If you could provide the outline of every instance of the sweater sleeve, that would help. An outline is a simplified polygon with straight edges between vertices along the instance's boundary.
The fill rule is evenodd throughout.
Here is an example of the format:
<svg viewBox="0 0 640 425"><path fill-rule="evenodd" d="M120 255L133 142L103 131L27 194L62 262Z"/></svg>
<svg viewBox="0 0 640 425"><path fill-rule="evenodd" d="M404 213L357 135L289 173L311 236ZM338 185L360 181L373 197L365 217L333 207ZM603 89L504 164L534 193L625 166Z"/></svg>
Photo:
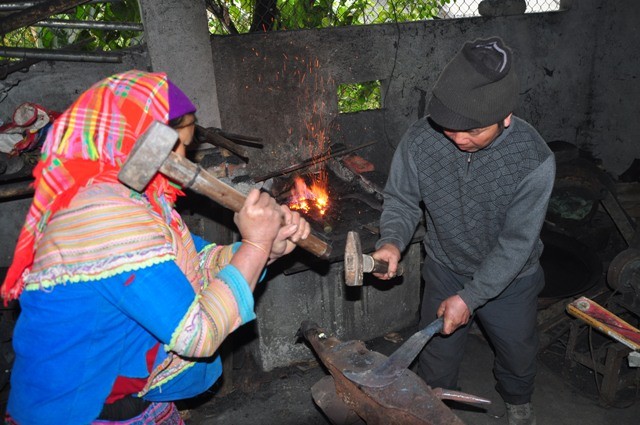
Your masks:
<svg viewBox="0 0 640 425"><path fill-rule="evenodd" d="M255 318L253 307L253 295L242 275L232 265L226 264L215 277L209 280L198 294L194 294L190 283L175 262L167 261L162 263L97 281L91 287L111 302L126 315L135 321L166 345L166 349L187 357L208 357L213 355L224 339L240 325Z"/></svg>
<svg viewBox="0 0 640 425"><path fill-rule="evenodd" d="M507 211L504 225L498 237L497 243L474 274L471 282L464 287L458 294L472 312L492 298L498 295L515 279L527 262L538 240L545 216L555 177L555 161L553 155L551 155L522 180L511 204Z"/></svg>
<svg viewBox="0 0 640 425"><path fill-rule="evenodd" d="M236 268L229 264L222 269L215 278L205 284L173 333L168 349L186 357L208 357L214 354L224 339L242 324L255 318L253 310L253 295L243 276L238 272Z"/></svg>
<svg viewBox="0 0 640 425"><path fill-rule="evenodd" d="M395 244L401 252L406 248L414 233L422 212L420 205L421 198L419 193L417 168L414 160L410 152L410 140L405 136L395 151L384 192L384 199L383 210L380 220L380 238L376 244L376 249L387 243Z"/></svg>

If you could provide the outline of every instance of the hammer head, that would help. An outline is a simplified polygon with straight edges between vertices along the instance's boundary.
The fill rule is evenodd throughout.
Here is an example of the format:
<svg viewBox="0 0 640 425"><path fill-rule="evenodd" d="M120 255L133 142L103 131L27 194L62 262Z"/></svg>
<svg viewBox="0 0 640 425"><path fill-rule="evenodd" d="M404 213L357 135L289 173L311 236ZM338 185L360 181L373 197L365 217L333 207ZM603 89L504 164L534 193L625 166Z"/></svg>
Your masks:
<svg viewBox="0 0 640 425"><path fill-rule="evenodd" d="M143 192L147 185L160 170L163 164L173 149L178 139L178 135L177 131L168 126L155 120L146 131L140 137L136 142L132 150L125 163L118 174L118 179L124 184L139 192Z"/></svg>
<svg viewBox="0 0 640 425"><path fill-rule="evenodd" d="M346 240L344 260L345 282L347 286L363 286L363 267L362 258L363 258L360 240L358 233L354 231L349 231Z"/></svg>

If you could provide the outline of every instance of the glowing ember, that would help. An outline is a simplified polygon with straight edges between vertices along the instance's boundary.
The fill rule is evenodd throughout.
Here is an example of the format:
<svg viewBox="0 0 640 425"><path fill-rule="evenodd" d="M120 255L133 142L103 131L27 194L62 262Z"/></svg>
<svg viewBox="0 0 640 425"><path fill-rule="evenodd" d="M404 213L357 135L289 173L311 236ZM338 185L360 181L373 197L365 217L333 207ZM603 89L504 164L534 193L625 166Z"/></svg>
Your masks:
<svg viewBox="0 0 640 425"><path fill-rule="evenodd" d="M326 185L322 185L321 182L314 182L309 188L302 177L296 177L294 180L295 185L291 192L289 204L290 209L295 210L300 210L308 214L313 209L317 210L320 215L324 215L329 206L329 200L328 193L326 189Z"/></svg>
<svg viewBox="0 0 640 425"><path fill-rule="evenodd" d="M328 144L328 133L326 129L333 118L330 108L323 102L324 97L318 95L331 81L326 81L328 77L321 70L321 65L319 59L283 55L283 67L277 74L278 80L295 79L301 88L301 94L298 98L302 119L298 121L302 127L288 129L289 139L298 141L294 157L303 158L314 158L326 153L330 153L331 148ZM314 165L317 171L306 181L301 177L296 177L294 181L295 185L291 192L288 203L290 208L309 214L315 218L324 216L329 207L328 178L321 159Z"/></svg>

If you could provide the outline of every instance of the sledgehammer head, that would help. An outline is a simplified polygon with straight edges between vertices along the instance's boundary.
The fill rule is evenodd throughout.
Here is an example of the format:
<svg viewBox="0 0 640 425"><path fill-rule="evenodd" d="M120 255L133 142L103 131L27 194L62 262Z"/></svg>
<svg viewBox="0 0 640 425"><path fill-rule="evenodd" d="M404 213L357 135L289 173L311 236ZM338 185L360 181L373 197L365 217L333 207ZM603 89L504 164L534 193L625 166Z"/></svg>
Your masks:
<svg viewBox="0 0 640 425"><path fill-rule="evenodd" d="M119 173L118 178L122 183L139 192L143 192L145 188L153 178L160 170L162 166L173 149L178 139L178 133L170 127L155 120L150 126L136 142L131 152Z"/></svg>
<svg viewBox="0 0 640 425"><path fill-rule="evenodd" d="M346 286L363 286L363 264L362 259L363 257L359 235L354 231L349 231L346 240L344 260L345 282Z"/></svg>

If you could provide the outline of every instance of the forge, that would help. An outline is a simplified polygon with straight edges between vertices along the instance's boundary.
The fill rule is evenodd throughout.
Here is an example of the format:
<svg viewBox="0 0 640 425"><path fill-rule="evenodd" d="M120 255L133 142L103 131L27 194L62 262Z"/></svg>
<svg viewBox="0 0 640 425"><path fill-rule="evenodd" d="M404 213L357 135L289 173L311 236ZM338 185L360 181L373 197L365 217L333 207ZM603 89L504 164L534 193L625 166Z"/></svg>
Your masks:
<svg viewBox="0 0 640 425"><path fill-rule="evenodd" d="M299 211L310 223L314 232L331 246L331 256L326 259L321 259L306 251L299 249L269 267L264 284L256 290L256 321L238 330L233 337L244 352L249 354L260 369L266 371L313 359L315 355L305 345L298 342L296 336L301 318L311 317L343 339L370 339L417 323L420 285L421 252L418 234L404 256L405 272L403 276L389 282L382 282L366 274L363 287L346 287L344 275L344 254L347 235L351 230L358 233L364 253L372 252L378 237L378 226L382 203L382 191L386 178L363 154L338 147L333 150L335 155L323 161L310 161L293 172L278 173L282 163L275 161L271 163L276 175L265 178L251 175L245 163L234 155L221 155L218 150L200 152L195 158L207 170L242 192L256 186L266 190L281 203ZM306 161L291 158L288 163L298 164ZM193 215L190 226L198 227L197 219ZM319 209L316 202L323 196L325 200ZM262 166L269 161L269 156L264 156Z"/></svg>
<svg viewBox="0 0 640 425"><path fill-rule="evenodd" d="M372 250L378 235L378 226L380 213L382 209L381 193L384 182L376 183L369 183L368 187L363 183L362 179L367 177L352 172L349 179L339 174L330 169L326 169L322 173L321 187L311 175L298 175L292 178L281 178L282 183L274 185L288 189L283 192L275 191L274 195L279 202L288 206L293 210L299 211L309 222L314 230L322 234L332 247L332 255L329 261L341 261L344 256L344 250L347 233L351 231L357 231L360 235L364 250ZM290 274L300 271L311 266L305 256L298 259L298 265L287 267L285 273ZM313 189L320 192L319 196L315 194ZM320 205L316 204L320 199ZM337 165L333 164L334 170Z"/></svg>

